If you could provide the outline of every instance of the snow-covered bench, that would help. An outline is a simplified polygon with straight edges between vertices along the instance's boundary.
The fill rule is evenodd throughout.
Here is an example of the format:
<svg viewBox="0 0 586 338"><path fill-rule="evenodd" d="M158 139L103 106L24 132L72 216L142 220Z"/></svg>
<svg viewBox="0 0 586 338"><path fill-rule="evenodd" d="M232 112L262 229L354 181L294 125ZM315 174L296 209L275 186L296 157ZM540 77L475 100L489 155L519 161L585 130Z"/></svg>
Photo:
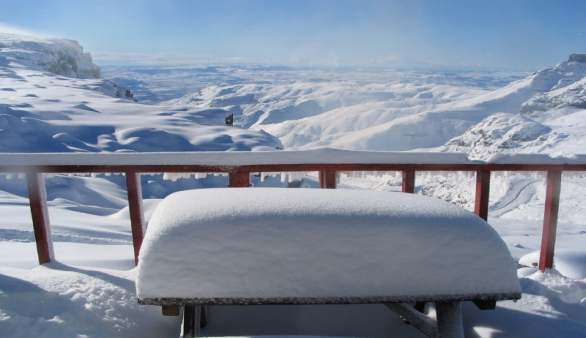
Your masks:
<svg viewBox="0 0 586 338"><path fill-rule="evenodd" d="M175 193L164 199L153 214L140 253L136 289L140 303L184 308L184 336L195 336L199 329L200 311L205 305L292 304L350 304L381 303L396 311L429 336L462 337L461 301L473 301L481 307L494 307L495 301L520 298L520 290L513 261L507 248L497 233L479 217L458 207L436 199L411 194L349 190L257 188L194 189ZM435 302L438 315L437 322L414 310L410 303Z"/></svg>

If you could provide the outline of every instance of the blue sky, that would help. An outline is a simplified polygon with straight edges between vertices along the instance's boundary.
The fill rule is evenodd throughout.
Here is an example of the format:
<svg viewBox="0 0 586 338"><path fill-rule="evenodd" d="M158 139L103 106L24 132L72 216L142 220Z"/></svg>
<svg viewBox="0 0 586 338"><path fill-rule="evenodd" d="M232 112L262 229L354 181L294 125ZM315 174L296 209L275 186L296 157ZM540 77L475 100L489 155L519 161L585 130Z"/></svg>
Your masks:
<svg viewBox="0 0 586 338"><path fill-rule="evenodd" d="M377 64L420 64L456 67L481 67L530 70L554 64L565 59L570 52L586 52L586 1L493 0L367 1L274 0L270 1L237 0L227 1L150 0L84 1L60 0L0 0L0 23L56 36L76 39L102 63L117 62L139 63L144 62L265 62L287 64L328 65Z"/></svg>

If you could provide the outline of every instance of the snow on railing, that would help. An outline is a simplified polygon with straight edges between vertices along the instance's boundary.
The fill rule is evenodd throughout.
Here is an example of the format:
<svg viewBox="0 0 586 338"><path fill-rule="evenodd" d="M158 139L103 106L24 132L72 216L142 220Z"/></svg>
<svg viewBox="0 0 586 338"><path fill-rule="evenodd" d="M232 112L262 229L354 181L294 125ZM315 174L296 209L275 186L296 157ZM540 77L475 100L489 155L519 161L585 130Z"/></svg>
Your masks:
<svg viewBox="0 0 586 338"><path fill-rule="evenodd" d="M342 172L363 171L400 171L402 175L402 192L414 193L416 171L475 171L476 175L475 213L486 221L488 214L491 171L547 171L547 182L541 250L539 269L544 270L553 266L553 262L562 171L586 171L586 156L562 157L552 157L545 155L498 155L485 162L468 159L465 154L447 153L351 151L325 148L305 151L238 152L127 153L0 153L0 173L26 173L30 205L39 261L42 265L54 259L47 205L46 191L43 173L125 173L126 179L135 261L137 263L145 225L143 213L140 173L222 173L229 174L229 187L249 187L251 173L286 173L318 171L321 188L336 188L338 174Z"/></svg>

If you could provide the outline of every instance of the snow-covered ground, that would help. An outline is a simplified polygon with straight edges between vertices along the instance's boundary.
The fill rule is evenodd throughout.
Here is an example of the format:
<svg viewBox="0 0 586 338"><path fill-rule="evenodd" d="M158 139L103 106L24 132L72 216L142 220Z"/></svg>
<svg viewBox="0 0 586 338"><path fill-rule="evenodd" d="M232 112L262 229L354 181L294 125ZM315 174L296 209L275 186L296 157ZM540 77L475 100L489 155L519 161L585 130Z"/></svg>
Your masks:
<svg viewBox="0 0 586 338"><path fill-rule="evenodd" d="M71 42L67 40L39 40L33 36L25 41L16 39L13 35L0 33L0 151L14 152L131 151L246 150L271 149L280 148L281 144L276 138L264 132L227 127L210 122L218 119L212 113L205 116L198 115L187 109L166 104L150 105L136 102L131 91L108 80L79 78L70 69L83 69L81 60L91 63L91 58L80 49L68 49ZM54 72L53 49L64 50L73 55L66 59L72 64L65 67L67 71ZM218 112L219 119L223 120L225 116Z"/></svg>
<svg viewBox="0 0 586 338"><path fill-rule="evenodd" d="M0 151L5 152L112 152L149 151L306 149L322 146L367 150L465 151L473 158L486 159L496 154L537 153L559 156L586 153L586 65L578 57L532 74L424 69L340 68L297 68L261 65L217 65L165 67L104 67L100 70L75 41L0 33ZM38 267L24 181L16 175L0 175L0 337L171 337L177 334L177 320L162 317L156 309L136 305L130 231L123 176L73 176L56 174L48 177L49 208L58 263ZM584 173L565 173L563 178L557 248L564 250L556 262L557 270L543 274L532 268L540 242L544 195L544 176L540 173L499 173L492 176L489 222L505 241L519 265L523 299L518 302L502 302L496 311L481 311L467 306L464 320L469 337L586 337L586 201ZM213 310L209 333L219 335L293 333L334 335L419 337L419 333L405 325L382 306L251 308L225 308ZM416 193L438 197L469 209L473 206L474 176L462 173L421 173L417 175ZM226 186L226 176L181 177L171 182L160 175L144 175L143 184L147 220L160 200L171 192L193 188ZM341 174L341 189L400 190L398 173ZM318 187L315 174L253 178L255 186L293 186ZM224 127L224 117L234 113L236 127Z"/></svg>

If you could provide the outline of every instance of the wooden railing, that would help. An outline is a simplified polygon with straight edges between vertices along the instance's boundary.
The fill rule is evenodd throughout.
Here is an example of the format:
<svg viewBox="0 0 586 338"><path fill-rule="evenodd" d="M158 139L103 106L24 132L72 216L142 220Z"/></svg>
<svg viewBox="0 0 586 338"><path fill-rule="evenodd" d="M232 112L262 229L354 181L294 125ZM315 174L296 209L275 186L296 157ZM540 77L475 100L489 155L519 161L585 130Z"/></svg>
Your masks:
<svg viewBox="0 0 586 338"><path fill-rule="evenodd" d="M415 191L416 171L471 171L476 173L475 213L486 221L488 216L491 171L542 171L547 172L543 227L539 267L542 271L553 266L562 171L586 171L586 158L550 158L546 156L526 156L502 157L490 162L470 161L463 154L427 153L363 152L322 149L312 151L247 152L154 153L74 154L0 154L0 172L26 173L29 199L39 263L47 263L54 259L49 222L44 173L74 173L117 172L126 174L127 191L135 260L137 264L145 226L140 179L140 173L186 172L191 173L228 173L230 187L249 187L251 173L274 172L319 172L320 188L336 188L338 172L369 171L402 171L402 191L409 194Z"/></svg>

